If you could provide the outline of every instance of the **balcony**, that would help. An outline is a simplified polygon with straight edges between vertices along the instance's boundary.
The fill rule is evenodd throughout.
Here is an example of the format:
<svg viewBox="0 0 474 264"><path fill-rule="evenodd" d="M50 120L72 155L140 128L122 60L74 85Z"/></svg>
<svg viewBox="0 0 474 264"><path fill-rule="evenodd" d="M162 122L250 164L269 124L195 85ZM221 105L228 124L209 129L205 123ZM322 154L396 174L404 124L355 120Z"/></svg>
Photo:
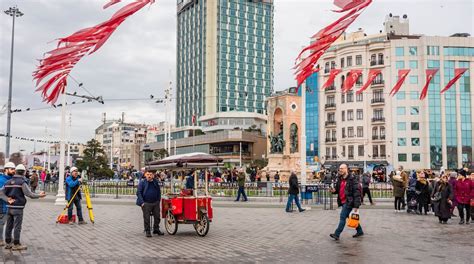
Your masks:
<svg viewBox="0 0 474 264"><path fill-rule="evenodd" d="M324 74L329 74L330 73L330 69L329 68L325 68L324 70Z"/></svg>
<svg viewBox="0 0 474 264"><path fill-rule="evenodd" d="M385 138L385 135L381 135L380 138L381 140L385 140L386 136Z"/></svg>
<svg viewBox="0 0 474 264"><path fill-rule="evenodd" d="M377 60L379 61L375 60L370 62L370 66L373 67L383 66L384 65L384 61L383 59L381 60Z"/></svg>
<svg viewBox="0 0 474 264"><path fill-rule="evenodd" d="M383 98L373 98L371 101L371 105L382 104L386 103L385 102L385 99Z"/></svg>
<svg viewBox="0 0 474 264"><path fill-rule="evenodd" d="M383 86L385 82L383 81L385 80L374 80L373 82L372 80L371 86L374 87L378 87Z"/></svg>
<svg viewBox="0 0 474 264"><path fill-rule="evenodd" d="M354 155L350 155L349 154L348 159L354 159Z"/></svg>
<svg viewBox="0 0 474 264"><path fill-rule="evenodd" d="M329 93L337 91L336 90L336 86L334 85L332 85L330 86L325 89L325 93Z"/></svg>
<svg viewBox="0 0 474 264"><path fill-rule="evenodd" d="M385 138L385 135L379 135L381 136L377 135L373 135L372 138L372 140L376 141L377 140L385 140L386 136Z"/></svg>
<svg viewBox="0 0 474 264"><path fill-rule="evenodd" d="M372 138L372 140L379 140L379 136L377 135L373 135Z"/></svg>
<svg viewBox="0 0 474 264"><path fill-rule="evenodd" d="M386 159L386 155L385 154L381 154L380 157L382 159Z"/></svg>
<svg viewBox="0 0 474 264"><path fill-rule="evenodd" d="M372 119L372 123L383 123L385 122L385 118L383 117L373 117Z"/></svg>
<svg viewBox="0 0 474 264"><path fill-rule="evenodd" d="M336 126L336 121L326 121L325 124L326 127L332 126Z"/></svg>
<svg viewBox="0 0 474 264"><path fill-rule="evenodd" d="M336 107L336 104L334 103L328 103L326 104L325 105L325 109L334 108Z"/></svg>
<svg viewBox="0 0 474 264"><path fill-rule="evenodd" d="M335 156L326 156L326 159L329 160L335 160L338 158Z"/></svg>
<svg viewBox="0 0 474 264"><path fill-rule="evenodd" d="M325 141L327 143L335 143L336 142L336 138L326 138Z"/></svg>

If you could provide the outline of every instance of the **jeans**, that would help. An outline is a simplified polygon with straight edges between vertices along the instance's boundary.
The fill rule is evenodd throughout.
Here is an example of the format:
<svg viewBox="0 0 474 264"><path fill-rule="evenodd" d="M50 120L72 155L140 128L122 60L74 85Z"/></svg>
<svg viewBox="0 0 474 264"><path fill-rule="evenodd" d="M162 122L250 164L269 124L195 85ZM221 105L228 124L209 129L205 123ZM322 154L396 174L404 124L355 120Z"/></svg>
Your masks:
<svg viewBox="0 0 474 264"><path fill-rule="evenodd" d="M346 223L346 219L349 217L350 213L352 210L352 208L347 206L347 204L344 204L342 207L340 214L340 217L339 224L334 234L338 237L339 237L342 232L344 228ZM356 229L356 230L358 234L362 234L363 232L362 228L361 228L360 224L359 224Z"/></svg>
<svg viewBox="0 0 474 264"><path fill-rule="evenodd" d="M366 188L363 188L362 192L363 198L363 200L365 196L367 193L370 202L371 204L373 203L370 190L367 186Z"/></svg>
<svg viewBox="0 0 474 264"><path fill-rule="evenodd" d="M2 213L0 213L0 241L3 241L4 225L5 227L6 219L7 215Z"/></svg>
<svg viewBox="0 0 474 264"><path fill-rule="evenodd" d="M23 217L23 209L13 209L9 208L7 212L6 218L6 222L5 241L8 244L12 242L12 231L13 233L13 243L16 244L20 244L20 236Z"/></svg>
<svg viewBox="0 0 474 264"><path fill-rule="evenodd" d="M239 186L238 191L238 195L236 199L236 201L239 201L240 200L240 196L242 193L244 201L247 201L247 197L245 193L245 188L243 186Z"/></svg>
<svg viewBox="0 0 474 264"><path fill-rule="evenodd" d="M75 204L76 208L78 219L79 221L83 221L82 208L81 204L81 200L76 198L74 198L74 200L70 205L68 209L68 220L71 221L72 221L73 208Z"/></svg>
<svg viewBox="0 0 474 264"><path fill-rule="evenodd" d="M150 232L150 224L151 226L150 220L150 216L152 212L154 219L153 228L154 232L159 230L160 218L160 201L157 202L153 203L145 203L142 207L143 216L144 222L144 227L146 232Z"/></svg>
<svg viewBox="0 0 474 264"><path fill-rule="evenodd" d="M470 221L471 211L470 204L463 204L459 203L457 206L459 212L459 216L461 220L464 220L464 208L466 212L466 222L468 222Z"/></svg>
<svg viewBox="0 0 474 264"><path fill-rule="evenodd" d="M286 207L286 211L290 211L290 208L292 204L293 200L295 200L295 203L300 211L302 210L299 200L298 194L289 194L289 195Z"/></svg>

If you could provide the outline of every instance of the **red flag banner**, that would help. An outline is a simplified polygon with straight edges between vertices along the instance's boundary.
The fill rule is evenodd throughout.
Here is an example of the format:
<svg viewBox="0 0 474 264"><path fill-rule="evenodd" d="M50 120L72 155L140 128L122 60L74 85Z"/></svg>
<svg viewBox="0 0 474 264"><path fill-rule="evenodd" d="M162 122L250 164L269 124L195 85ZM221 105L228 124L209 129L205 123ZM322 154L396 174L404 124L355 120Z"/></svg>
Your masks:
<svg viewBox="0 0 474 264"><path fill-rule="evenodd" d="M57 48L51 51L45 53L44 58L39 61L39 65L33 73L33 79L36 80L36 91L41 91L44 102L55 104L60 94L64 92L67 85L67 78L71 71L80 60L86 55L90 55L99 49L119 26L125 20L148 4L153 4L155 0L136 0L120 9L108 20L98 25L80 30L67 37L59 38ZM111 0L103 7L106 8L120 2L120 0ZM45 81L41 84L44 79Z"/></svg>
<svg viewBox="0 0 474 264"><path fill-rule="evenodd" d="M297 87L300 87L304 80L309 77L316 67L318 61L324 53L344 32L355 20L367 6L371 4L373 0L335 0L334 4L342 9L334 11L340 13L347 12L347 13L334 22L319 31L311 38L315 40L313 43L301 50L296 59L295 73L296 75ZM310 54L303 58L303 56L306 52Z"/></svg>
<svg viewBox="0 0 474 264"><path fill-rule="evenodd" d="M351 70L348 75L345 81L343 89L343 93L347 92L352 89L357 80L362 73L362 70L357 70Z"/></svg>
<svg viewBox="0 0 474 264"><path fill-rule="evenodd" d="M400 69L398 72L398 80L394 87L392 89L390 93L391 96L393 96L399 91L407 76L410 71L410 69Z"/></svg>
<svg viewBox="0 0 474 264"><path fill-rule="evenodd" d="M381 72L381 70L379 69L372 69L369 71L369 75L367 80L363 87L356 92L357 95L361 93L367 89L368 87L372 82Z"/></svg>
<svg viewBox="0 0 474 264"><path fill-rule="evenodd" d="M427 95L428 89L430 82L434 76L435 76L439 69L427 69L426 72L426 81L425 86L424 86L420 95L420 100L424 100Z"/></svg>
<svg viewBox="0 0 474 264"><path fill-rule="evenodd" d="M465 72L469 69L465 68L455 68L455 75L453 79L448 82L448 83L442 91L440 92L441 94L445 92L450 89L450 88Z"/></svg>
<svg viewBox="0 0 474 264"><path fill-rule="evenodd" d="M336 76L343 71L340 69L331 69L329 77L322 87L322 90L326 90L325 89L333 84Z"/></svg>

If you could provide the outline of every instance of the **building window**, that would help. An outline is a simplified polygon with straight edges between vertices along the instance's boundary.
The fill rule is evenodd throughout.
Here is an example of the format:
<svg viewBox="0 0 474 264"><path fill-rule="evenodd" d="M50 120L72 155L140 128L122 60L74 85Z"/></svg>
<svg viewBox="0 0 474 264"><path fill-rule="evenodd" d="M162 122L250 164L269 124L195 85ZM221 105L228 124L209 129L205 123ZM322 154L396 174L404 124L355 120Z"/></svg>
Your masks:
<svg viewBox="0 0 474 264"><path fill-rule="evenodd" d="M406 98L405 95L405 91L401 91L397 93L396 96L397 100L404 100Z"/></svg>
<svg viewBox="0 0 474 264"><path fill-rule="evenodd" d="M417 91L411 91L410 94L410 99L414 100L418 100L419 98L419 92Z"/></svg>
<svg viewBox="0 0 474 264"><path fill-rule="evenodd" d="M412 106L410 109L410 114L413 115L419 115L419 107L417 106Z"/></svg>
<svg viewBox="0 0 474 264"><path fill-rule="evenodd" d="M345 94L341 94L341 102L344 103L345 103Z"/></svg>
<svg viewBox="0 0 474 264"><path fill-rule="evenodd" d="M417 54L417 47L415 46L410 46L409 48L409 52L410 56L416 56Z"/></svg>
<svg viewBox="0 0 474 264"><path fill-rule="evenodd" d="M340 67L343 68L345 67L345 60L346 59L342 58L340 60Z"/></svg>
<svg viewBox="0 0 474 264"><path fill-rule="evenodd" d="M378 158L378 146L377 145L373 145L373 158Z"/></svg>
<svg viewBox="0 0 474 264"><path fill-rule="evenodd" d="M373 98L378 101L381 101L383 98L383 90L374 90L373 93Z"/></svg>
<svg viewBox="0 0 474 264"><path fill-rule="evenodd" d="M406 113L406 108L404 107L397 107L397 115L405 115Z"/></svg>
<svg viewBox="0 0 474 264"><path fill-rule="evenodd" d="M357 117L357 120L363 120L363 109L357 109L356 113Z"/></svg>
<svg viewBox="0 0 474 264"><path fill-rule="evenodd" d="M405 131L406 129L406 123L404 122L397 122L397 130L400 131Z"/></svg>
<svg viewBox="0 0 474 264"><path fill-rule="evenodd" d="M411 130L419 130L419 122L411 122Z"/></svg>
<svg viewBox="0 0 474 264"><path fill-rule="evenodd" d="M355 101L354 100L354 93L352 91L348 91L350 92L347 92L347 103Z"/></svg>
<svg viewBox="0 0 474 264"><path fill-rule="evenodd" d="M345 157L345 151L346 153L345 148L346 150L345 146L342 146L342 157Z"/></svg>
<svg viewBox="0 0 474 264"><path fill-rule="evenodd" d="M374 114L374 118L379 120L383 118L384 118L383 111L383 109L374 109L373 114Z"/></svg>
<svg viewBox="0 0 474 264"><path fill-rule="evenodd" d="M327 142L330 138L330 130L327 130L326 133L326 140Z"/></svg>
<svg viewBox="0 0 474 264"><path fill-rule="evenodd" d="M379 53L378 56L378 63L379 65L383 65L384 63L384 57L383 53Z"/></svg>
<svg viewBox="0 0 474 264"><path fill-rule="evenodd" d="M358 126L357 129L357 137L363 137L363 127L362 126Z"/></svg>
<svg viewBox="0 0 474 264"><path fill-rule="evenodd" d="M335 61L331 61L331 69L335 69Z"/></svg>
<svg viewBox="0 0 474 264"><path fill-rule="evenodd" d="M412 161L415 162L420 162L421 158L421 155L417 153L413 153L412 156Z"/></svg>
<svg viewBox="0 0 474 264"><path fill-rule="evenodd" d="M342 121L345 121L345 111L342 111L341 114Z"/></svg>
<svg viewBox="0 0 474 264"><path fill-rule="evenodd" d="M354 147L353 145L349 145L348 148L348 157L351 159L355 158L354 157Z"/></svg>
<svg viewBox="0 0 474 264"><path fill-rule="evenodd" d="M363 83L363 75L361 74L356 81L356 85L362 85Z"/></svg>
<svg viewBox="0 0 474 264"><path fill-rule="evenodd" d="M435 55L435 56L439 55L439 46L427 46L427 55Z"/></svg>
<svg viewBox="0 0 474 264"><path fill-rule="evenodd" d="M352 56L348 56L350 57L347 57L347 67L353 66L352 65Z"/></svg>
<svg viewBox="0 0 474 264"><path fill-rule="evenodd" d="M405 62L403 61L396 61L396 69L404 69L405 67Z"/></svg>
<svg viewBox="0 0 474 264"><path fill-rule="evenodd" d="M364 156L364 145L359 145L358 148L358 155L359 157Z"/></svg>
<svg viewBox="0 0 474 264"><path fill-rule="evenodd" d="M356 65L362 65L362 56L360 55L356 55Z"/></svg>
<svg viewBox="0 0 474 264"><path fill-rule="evenodd" d="M356 95L356 101L358 102L362 102L363 100L363 93L360 93Z"/></svg>
<svg viewBox="0 0 474 264"><path fill-rule="evenodd" d="M383 158L387 157L386 156L385 145L380 145L380 156Z"/></svg>
<svg viewBox="0 0 474 264"><path fill-rule="evenodd" d="M404 47L396 47L396 48L395 52L397 57L405 56L404 55Z"/></svg>
<svg viewBox="0 0 474 264"><path fill-rule="evenodd" d="M330 156L330 149L328 146L326 149L326 158L327 160Z"/></svg>
<svg viewBox="0 0 474 264"><path fill-rule="evenodd" d="M416 75L412 75L414 76L410 76L410 84L418 84L418 76Z"/></svg>
<svg viewBox="0 0 474 264"><path fill-rule="evenodd" d="M382 125L380 128L380 135L381 139L385 139L385 129Z"/></svg>
<svg viewBox="0 0 474 264"><path fill-rule="evenodd" d="M398 141L397 145L400 146L406 146L406 138L398 138L397 143Z"/></svg>
<svg viewBox="0 0 474 264"><path fill-rule="evenodd" d="M371 61L370 59L371 62L371 66L376 65L376 54L372 54L371 57Z"/></svg>
<svg viewBox="0 0 474 264"><path fill-rule="evenodd" d="M336 129L332 130L332 138L334 142L336 139L336 130L334 130Z"/></svg>
<svg viewBox="0 0 474 264"><path fill-rule="evenodd" d="M401 162L406 162L407 160L407 154L400 153L399 155L398 153L398 161Z"/></svg>
<svg viewBox="0 0 474 264"><path fill-rule="evenodd" d="M348 129L348 137L350 138L354 137L354 128L352 127L348 127L347 131Z"/></svg>
<svg viewBox="0 0 474 264"><path fill-rule="evenodd" d="M349 121L353 121L354 119L353 114L353 110L348 110L347 113L347 120Z"/></svg>
<svg viewBox="0 0 474 264"><path fill-rule="evenodd" d="M414 146L420 146L420 138L412 138L411 141L411 145Z"/></svg>
<svg viewBox="0 0 474 264"><path fill-rule="evenodd" d="M342 138L346 138L345 128L342 128Z"/></svg>
<svg viewBox="0 0 474 264"><path fill-rule="evenodd" d="M410 70L411 69L418 69L418 61L414 60L410 60L409 63Z"/></svg>
<svg viewBox="0 0 474 264"><path fill-rule="evenodd" d="M378 128L377 127L373 127L372 132L372 134L373 138L379 137L378 136Z"/></svg>
<svg viewBox="0 0 474 264"><path fill-rule="evenodd" d="M329 63L330 62L326 62L325 64L325 68L324 73L329 73L330 72Z"/></svg>

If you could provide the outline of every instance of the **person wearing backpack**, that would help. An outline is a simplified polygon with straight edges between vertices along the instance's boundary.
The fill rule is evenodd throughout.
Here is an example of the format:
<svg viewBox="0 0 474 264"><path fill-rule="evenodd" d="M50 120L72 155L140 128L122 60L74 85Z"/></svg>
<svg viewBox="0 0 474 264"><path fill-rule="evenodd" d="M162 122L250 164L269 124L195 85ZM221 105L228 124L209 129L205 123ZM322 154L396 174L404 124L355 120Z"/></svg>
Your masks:
<svg viewBox="0 0 474 264"><path fill-rule="evenodd" d="M364 200L366 194L367 194L371 205L374 205L371 194L369 186L371 181L371 175L368 173L364 173L362 177L362 204L364 204L363 200Z"/></svg>
<svg viewBox="0 0 474 264"><path fill-rule="evenodd" d="M137 197L136 204L142 208L146 237L152 237L151 233L150 224L150 215L153 214L154 219L153 230L153 234L164 235L164 233L160 231L159 227L160 221L160 213L161 191L159 183L153 176L152 172L146 170L145 175L145 179L140 180L137 190Z"/></svg>
<svg viewBox="0 0 474 264"><path fill-rule="evenodd" d="M0 175L0 189L4 187L4 186L15 174L15 164L11 162L9 162L5 164L4 169L4 173ZM0 199L0 204L1 208L0 215L0 247L1 247L5 246L4 237L3 239L4 228L6 221L7 208L7 204L4 200Z"/></svg>

